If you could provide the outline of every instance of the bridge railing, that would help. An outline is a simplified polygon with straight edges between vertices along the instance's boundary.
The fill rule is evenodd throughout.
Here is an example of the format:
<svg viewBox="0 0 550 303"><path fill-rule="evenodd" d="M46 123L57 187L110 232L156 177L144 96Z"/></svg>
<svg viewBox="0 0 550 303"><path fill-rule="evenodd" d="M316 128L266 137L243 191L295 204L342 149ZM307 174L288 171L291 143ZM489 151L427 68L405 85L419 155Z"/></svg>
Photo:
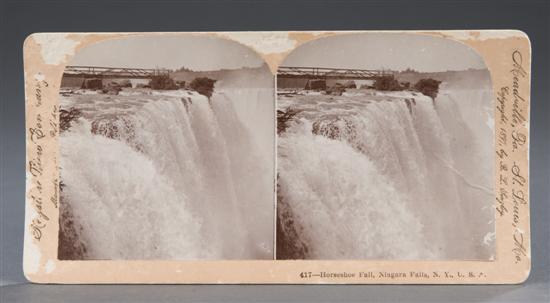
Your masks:
<svg viewBox="0 0 550 303"><path fill-rule="evenodd" d="M105 78L112 77L144 78L149 78L154 76L163 75L168 75L169 71L162 69L154 69L132 68L103 67L96 66L66 66L64 72L64 76L72 76L95 77L101 77Z"/></svg>
<svg viewBox="0 0 550 303"><path fill-rule="evenodd" d="M309 67L293 67L283 66L278 68L277 76L281 78L298 78L321 79L374 79L378 77L393 75L393 72L385 70L375 70L357 69L335 68Z"/></svg>

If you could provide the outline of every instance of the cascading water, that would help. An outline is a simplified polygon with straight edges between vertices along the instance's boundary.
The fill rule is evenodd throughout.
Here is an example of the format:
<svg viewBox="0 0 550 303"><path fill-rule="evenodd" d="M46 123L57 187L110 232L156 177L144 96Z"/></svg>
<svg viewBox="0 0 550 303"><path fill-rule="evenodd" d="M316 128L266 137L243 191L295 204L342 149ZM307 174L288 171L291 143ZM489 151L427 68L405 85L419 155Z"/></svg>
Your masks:
<svg viewBox="0 0 550 303"><path fill-rule="evenodd" d="M273 134L268 130L252 130L241 120L247 115L236 110L240 103L251 105L272 104L272 91L252 88L246 95L236 95L229 90L220 89L209 99L197 93L183 90L173 91L127 90L113 96L98 94L72 94L61 98L61 109L77 109L81 117L71 122L71 127L60 135L61 209L60 257L72 259L273 259L273 154L256 138Z"/></svg>
<svg viewBox="0 0 550 303"><path fill-rule="evenodd" d="M279 96L279 109L284 111L289 108L299 112L286 131L278 135L278 215L277 258L339 259L493 259L494 244L491 238L494 233L493 182L493 136L491 127L492 105L489 90L443 90L436 99L412 92L382 92L359 90L335 96L308 93Z"/></svg>

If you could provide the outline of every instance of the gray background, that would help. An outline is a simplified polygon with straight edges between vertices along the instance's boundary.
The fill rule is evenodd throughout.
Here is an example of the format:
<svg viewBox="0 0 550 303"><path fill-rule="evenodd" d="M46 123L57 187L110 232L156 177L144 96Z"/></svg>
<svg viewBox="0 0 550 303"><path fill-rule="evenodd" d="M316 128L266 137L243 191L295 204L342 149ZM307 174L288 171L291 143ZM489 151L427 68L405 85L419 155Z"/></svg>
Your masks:
<svg viewBox="0 0 550 303"><path fill-rule="evenodd" d="M476 302L482 301L501 302L550 302L549 256L550 164L549 134L550 118L549 74L550 68L550 6L548 1L341 1L304 1L278 2L246 1L127 1L123 0L105 1L37 1L2 1L0 8L1 55L0 78L0 144L1 286L0 302L116 302L257 301L266 302L278 301L321 302L347 301ZM531 133L531 191L532 269L531 276L525 284L505 286L219 286L157 286L37 285L27 284L22 273L22 251L24 227L25 145L22 43L27 34L37 32L153 31L313 30L324 30L426 29L521 29L530 36L533 47Z"/></svg>

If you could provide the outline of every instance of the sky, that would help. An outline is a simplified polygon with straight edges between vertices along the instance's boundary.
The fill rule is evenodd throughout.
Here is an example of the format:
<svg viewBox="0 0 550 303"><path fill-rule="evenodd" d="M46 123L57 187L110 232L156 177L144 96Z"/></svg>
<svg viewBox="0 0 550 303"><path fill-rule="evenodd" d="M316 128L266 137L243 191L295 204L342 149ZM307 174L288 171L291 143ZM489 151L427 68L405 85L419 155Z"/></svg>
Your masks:
<svg viewBox="0 0 550 303"><path fill-rule="evenodd" d="M215 38L204 36L180 35L152 35L148 36L135 36L121 39L119 38L100 42L79 50L69 65L115 67L150 68L160 68L177 69L184 67L197 71L203 71L225 69L234 69L244 67L259 67L264 63L258 55L246 47L234 42L221 38Z"/></svg>
<svg viewBox="0 0 550 303"><path fill-rule="evenodd" d="M433 72L451 70L464 70L469 68L482 69L486 68L482 58L471 48L463 44L447 39L424 35L395 33L370 33L366 34L349 34L320 39L304 44L290 53L281 66L319 67L336 68L379 69L403 70L410 68L423 72Z"/></svg>
<svg viewBox="0 0 550 303"><path fill-rule="evenodd" d="M453 70L464 70L470 68L482 69L486 67L482 59L474 50L463 44L447 39L424 35L397 33L379 33L351 34L322 38L302 45L289 54L282 65L287 66L401 70L409 68L425 72ZM206 36L180 35L150 35L148 36L136 36L103 41L79 50L69 65L87 65L91 66L177 69L184 67L197 71L201 71L247 67L259 67L264 63L258 55L246 47L226 39Z"/></svg>

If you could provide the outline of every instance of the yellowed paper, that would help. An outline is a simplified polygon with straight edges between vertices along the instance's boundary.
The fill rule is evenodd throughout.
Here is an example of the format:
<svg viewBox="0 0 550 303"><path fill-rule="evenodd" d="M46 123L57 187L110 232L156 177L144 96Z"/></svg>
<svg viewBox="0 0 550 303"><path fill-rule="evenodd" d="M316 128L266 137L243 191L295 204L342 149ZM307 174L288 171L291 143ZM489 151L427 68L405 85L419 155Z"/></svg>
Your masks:
<svg viewBox="0 0 550 303"><path fill-rule="evenodd" d="M527 35L516 30L485 30L481 31L370 31L163 33L35 33L24 41L26 110L27 176L24 272L29 281L40 283L168 283L501 284L522 283L530 272L529 185L528 156L531 48ZM432 77L443 83L437 93L424 91L417 81ZM201 77L216 79L213 92L192 81ZM169 78L157 89L150 80ZM383 88L380 77L397 78ZM283 125L280 114L288 114L289 122Z"/></svg>

